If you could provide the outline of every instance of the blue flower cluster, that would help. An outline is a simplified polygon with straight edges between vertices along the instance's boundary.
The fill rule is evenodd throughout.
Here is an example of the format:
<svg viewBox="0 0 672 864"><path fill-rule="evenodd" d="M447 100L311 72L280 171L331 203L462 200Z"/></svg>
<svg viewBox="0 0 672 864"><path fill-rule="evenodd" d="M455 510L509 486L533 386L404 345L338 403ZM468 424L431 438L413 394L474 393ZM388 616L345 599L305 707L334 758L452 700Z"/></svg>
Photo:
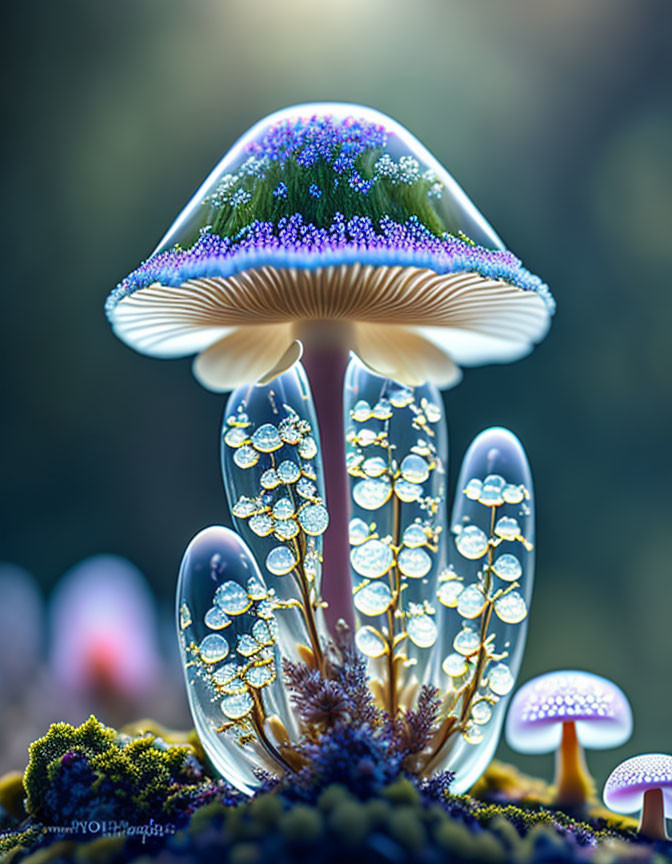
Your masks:
<svg viewBox="0 0 672 864"><path fill-rule="evenodd" d="M261 137L248 145L248 154L263 157L271 161L285 162L292 157L303 168L311 168L321 159L333 164L333 170L340 174L354 166L356 158L367 151L385 147L389 136L383 126L352 117L339 120L332 117L316 115L307 119L286 120L270 125Z"/></svg>

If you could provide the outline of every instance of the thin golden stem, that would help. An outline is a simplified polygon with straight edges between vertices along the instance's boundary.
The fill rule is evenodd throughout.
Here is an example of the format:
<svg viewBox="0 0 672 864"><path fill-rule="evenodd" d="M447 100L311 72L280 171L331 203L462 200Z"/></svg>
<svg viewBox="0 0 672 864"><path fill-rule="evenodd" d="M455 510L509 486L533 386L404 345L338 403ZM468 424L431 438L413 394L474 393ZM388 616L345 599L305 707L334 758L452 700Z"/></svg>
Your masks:
<svg viewBox="0 0 672 864"><path fill-rule="evenodd" d="M491 510L490 531L490 540L487 563L484 569L484 577L483 592L486 599L486 605L481 615L479 647L472 680L466 685L462 698L462 705L458 722L452 717L446 718L444 727L433 750L428 756L421 771L421 775L426 775L439 760L443 749L449 744L451 738L456 734L463 731L466 727L474 699L480 686L482 676L490 656L487 634L494 606L494 598L490 596L493 581L492 574L492 567L494 556L494 547L493 542L495 538L494 530L496 514L496 507L492 506Z"/></svg>
<svg viewBox="0 0 672 864"><path fill-rule="evenodd" d="M267 754L282 767L286 770L290 770L290 767L278 750L268 737L264 728L265 718L265 712L261 698L257 690L253 688L250 688L253 704L251 720L257 734L260 742Z"/></svg>
<svg viewBox="0 0 672 864"><path fill-rule="evenodd" d="M388 626L388 675L389 679L388 686L389 699L388 704L388 712L392 718L396 717L398 706L397 671L395 659L396 614L401 597L399 570L396 561L399 545L400 515L400 501L395 494L393 502L393 531L392 544L395 551L395 564L390 573L393 601L387 612Z"/></svg>

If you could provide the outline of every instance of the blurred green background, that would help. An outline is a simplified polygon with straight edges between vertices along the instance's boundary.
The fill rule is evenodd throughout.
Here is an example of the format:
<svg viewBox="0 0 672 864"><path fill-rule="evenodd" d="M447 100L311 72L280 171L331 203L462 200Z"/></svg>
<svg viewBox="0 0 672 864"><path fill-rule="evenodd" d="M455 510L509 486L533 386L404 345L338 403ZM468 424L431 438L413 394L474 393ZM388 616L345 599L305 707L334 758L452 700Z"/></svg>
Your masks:
<svg viewBox="0 0 672 864"><path fill-rule="evenodd" d="M460 387L446 394L455 479L462 453L475 433L493 423L509 426L524 440L533 467L538 503L537 580L522 679L555 667L589 668L618 682L630 696L637 720L633 740L619 752L594 753L589 759L600 782L621 756L648 750L672 751L670 518L672 414L672 294L667 283L672 264L672 54L669 49L672 8L666 0L524 0L465 2L370 0L255 2L149 0L22 2L3 6L2 47L3 261L0 557L30 569L48 592L65 570L84 556L103 551L126 555L145 572L163 605L170 606L182 550L197 529L227 519L218 466L218 428L224 400L197 387L188 360L164 362L137 356L112 336L102 312L106 293L150 251L214 163L249 125L275 109L304 100L354 100L380 109L407 125L450 170L504 239L530 269L546 278L559 303L551 335L529 358L515 365L468 370ZM550 774L550 757L515 757L519 766Z"/></svg>

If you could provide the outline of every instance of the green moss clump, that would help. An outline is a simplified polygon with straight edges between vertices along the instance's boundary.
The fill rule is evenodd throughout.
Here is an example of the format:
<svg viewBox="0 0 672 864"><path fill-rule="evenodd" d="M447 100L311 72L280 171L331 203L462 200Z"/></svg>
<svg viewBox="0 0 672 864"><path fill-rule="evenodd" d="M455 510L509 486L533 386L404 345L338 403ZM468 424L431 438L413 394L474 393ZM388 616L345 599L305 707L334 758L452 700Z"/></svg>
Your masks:
<svg viewBox="0 0 672 864"><path fill-rule="evenodd" d="M190 746L171 746L151 734L132 740L103 725L92 716L78 728L62 723L52 725L46 735L32 744L29 749L30 760L24 776L27 813L35 820L47 825L68 825L80 819L104 819L125 820L132 824L151 818L163 822L186 805L190 796L196 793L199 770Z"/></svg>

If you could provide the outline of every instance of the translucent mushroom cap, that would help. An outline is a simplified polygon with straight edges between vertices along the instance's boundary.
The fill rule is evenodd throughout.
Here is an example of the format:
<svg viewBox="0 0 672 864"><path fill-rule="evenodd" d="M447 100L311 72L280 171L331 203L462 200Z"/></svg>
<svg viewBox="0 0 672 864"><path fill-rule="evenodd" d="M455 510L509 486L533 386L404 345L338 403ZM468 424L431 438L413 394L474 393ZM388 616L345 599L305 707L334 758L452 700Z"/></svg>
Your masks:
<svg viewBox="0 0 672 864"><path fill-rule="evenodd" d="M664 754L655 753L636 756L626 760L614 769L608 778L603 791L603 798L607 808L620 813L631 813L641 810L643 796L648 790L660 789L663 794L665 818L672 818L672 756Z"/></svg>
<svg viewBox="0 0 672 864"><path fill-rule="evenodd" d="M579 742L588 749L606 749L620 745L630 737L632 730L632 714L628 700L620 688L605 678L588 672L567 670L548 673L532 679L519 689L511 703L507 717L506 738L511 747L520 753L542 753L554 751L561 744L563 722L574 722Z"/></svg>
<svg viewBox="0 0 672 864"><path fill-rule="evenodd" d="M137 350L159 358L198 354L194 373L205 386L219 391L282 372L300 356L295 340L339 340L375 371L412 385L429 380L446 387L460 378L457 364L508 362L525 355L546 333L555 306L547 286L511 253L442 165L400 124L373 109L347 104L310 104L284 109L258 122L224 156L175 221L150 257L119 284L107 300L106 312L118 337Z"/></svg>

